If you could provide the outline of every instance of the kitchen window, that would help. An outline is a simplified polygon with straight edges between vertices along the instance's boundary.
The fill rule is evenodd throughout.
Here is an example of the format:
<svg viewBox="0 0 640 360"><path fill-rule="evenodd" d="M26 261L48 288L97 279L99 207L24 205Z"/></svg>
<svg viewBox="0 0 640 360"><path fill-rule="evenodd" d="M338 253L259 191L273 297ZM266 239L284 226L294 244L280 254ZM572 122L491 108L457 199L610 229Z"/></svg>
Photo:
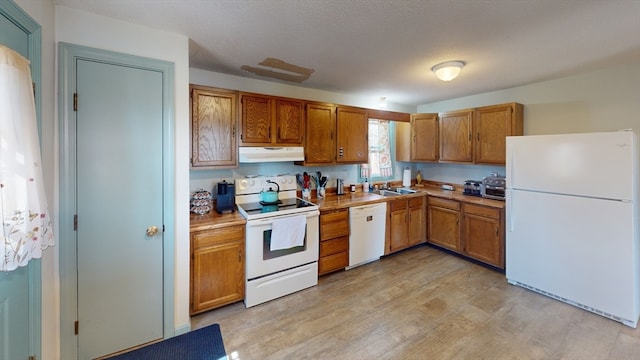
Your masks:
<svg viewBox="0 0 640 360"><path fill-rule="evenodd" d="M394 159L392 156L392 143L394 126L392 121L377 119L369 119L368 130L369 162L360 166L360 174L361 180L368 179L371 181L388 180L393 178Z"/></svg>

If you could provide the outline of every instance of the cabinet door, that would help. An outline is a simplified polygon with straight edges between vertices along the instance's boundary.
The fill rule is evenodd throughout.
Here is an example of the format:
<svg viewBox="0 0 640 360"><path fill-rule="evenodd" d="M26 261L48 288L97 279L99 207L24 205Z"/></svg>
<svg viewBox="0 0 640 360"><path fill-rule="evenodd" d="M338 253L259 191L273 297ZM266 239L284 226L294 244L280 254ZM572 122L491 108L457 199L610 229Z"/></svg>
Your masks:
<svg viewBox="0 0 640 360"><path fill-rule="evenodd" d="M408 216L407 211L407 201L403 199L401 200L396 200L388 202L389 216L389 253L391 253L405 248L409 246L409 240L407 234L407 220Z"/></svg>
<svg viewBox="0 0 640 360"><path fill-rule="evenodd" d="M191 276L191 315L244 299L244 226L233 226L219 229L197 232L191 235L192 247Z"/></svg>
<svg viewBox="0 0 640 360"><path fill-rule="evenodd" d="M241 94L241 100L242 114L241 121L242 125L241 144L266 145L271 144L272 106L273 99L269 97Z"/></svg>
<svg viewBox="0 0 640 360"><path fill-rule="evenodd" d="M336 152L337 150L336 162L341 163L368 163L368 118L366 109L343 107L338 107L337 112L337 133Z"/></svg>
<svg viewBox="0 0 640 360"><path fill-rule="evenodd" d="M335 140L336 120L335 109L334 105L309 103L306 106L305 131L306 135L304 141L305 165L322 164L331 164L335 162Z"/></svg>
<svg viewBox="0 0 640 360"><path fill-rule="evenodd" d="M409 211L408 228L408 245L412 246L426 241L426 210L424 197L420 197L416 198L412 198L408 200L409 206L408 213Z"/></svg>
<svg viewBox="0 0 640 360"><path fill-rule="evenodd" d="M302 145L303 141L303 103L300 101L285 99L276 99L275 103L276 121L276 135L275 142L278 144Z"/></svg>
<svg viewBox="0 0 640 360"><path fill-rule="evenodd" d="M439 116L439 132L440 162L467 162L471 163L473 161L472 146L472 142L473 110L464 110L455 112L441 113Z"/></svg>
<svg viewBox="0 0 640 360"><path fill-rule="evenodd" d="M411 117L411 161L438 161L439 144L438 139L439 135L438 130L438 114L413 114Z"/></svg>
<svg viewBox="0 0 640 360"><path fill-rule="evenodd" d="M459 215L460 217L459 203L455 201L440 199L433 200L429 199L428 212L428 241L432 243L449 249L458 252L461 250L460 241L460 230Z"/></svg>
<svg viewBox="0 0 640 360"><path fill-rule="evenodd" d="M463 251L466 255L500 268L504 268L504 243L502 234L500 210L465 203L464 208L463 230L464 236L463 247Z"/></svg>
<svg viewBox="0 0 640 360"><path fill-rule="evenodd" d="M522 105L514 103L506 104L477 108L475 112L474 126L476 135L475 138L474 162L481 164L499 164L504 165L506 158L506 136L511 136L522 135L523 129Z"/></svg>
<svg viewBox="0 0 640 360"><path fill-rule="evenodd" d="M193 168L206 167L234 167L238 166L237 159L236 128L237 116L237 92L195 86L191 85L191 98L192 128L191 137L192 151L191 164Z"/></svg>

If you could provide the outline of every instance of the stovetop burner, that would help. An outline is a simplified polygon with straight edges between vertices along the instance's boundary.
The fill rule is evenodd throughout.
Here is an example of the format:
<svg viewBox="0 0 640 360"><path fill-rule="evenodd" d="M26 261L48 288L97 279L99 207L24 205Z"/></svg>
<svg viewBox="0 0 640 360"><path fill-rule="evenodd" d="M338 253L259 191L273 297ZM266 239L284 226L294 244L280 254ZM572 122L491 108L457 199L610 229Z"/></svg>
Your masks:
<svg viewBox="0 0 640 360"><path fill-rule="evenodd" d="M259 204L264 206L277 205L282 203L282 201L280 200L276 200L278 201L272 202L260 201Z"/></svg>
<svg viewBox="0 0 640 360"><path fill-rule="evenodd" d="M314 206L316 205L304 200L296 198L291 198L289 199L282 199L275 203L266 203L261 201L259 202L239 204L237 205L240 207L249 215L293 209Z"/></svg>

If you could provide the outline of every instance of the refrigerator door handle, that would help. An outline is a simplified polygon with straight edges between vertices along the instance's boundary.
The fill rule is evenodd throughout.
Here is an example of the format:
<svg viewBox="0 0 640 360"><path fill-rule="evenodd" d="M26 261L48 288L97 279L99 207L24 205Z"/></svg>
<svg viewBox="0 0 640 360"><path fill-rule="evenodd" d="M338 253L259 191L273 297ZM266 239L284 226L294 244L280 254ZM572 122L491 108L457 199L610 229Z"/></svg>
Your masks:
<svg viewBox="0 0 640 360"><path fill-rule="evenodd" d="M507 206L507 210L508 226L509 232L513 232L514 230L513 211L512 213L514 199L513 198L512 190L507 188L507 192L506 196L509 200L509 206Z"/></svg>

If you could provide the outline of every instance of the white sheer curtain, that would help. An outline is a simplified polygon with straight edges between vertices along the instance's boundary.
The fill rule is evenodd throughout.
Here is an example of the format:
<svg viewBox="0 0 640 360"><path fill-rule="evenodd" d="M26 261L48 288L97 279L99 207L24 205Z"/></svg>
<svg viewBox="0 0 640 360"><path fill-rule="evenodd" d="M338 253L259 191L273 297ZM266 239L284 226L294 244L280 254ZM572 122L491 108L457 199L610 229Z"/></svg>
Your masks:
<svg viewBox="0 0 640 360"><path fill-rule="evenodd" d="M34 98L29 61L16 52L0 44L0 217L2 221L2 229L0 245L0 271L9 271L25 265L33 258L40 258L44 249L54 244L53 231L44 191Z"/></svg>

